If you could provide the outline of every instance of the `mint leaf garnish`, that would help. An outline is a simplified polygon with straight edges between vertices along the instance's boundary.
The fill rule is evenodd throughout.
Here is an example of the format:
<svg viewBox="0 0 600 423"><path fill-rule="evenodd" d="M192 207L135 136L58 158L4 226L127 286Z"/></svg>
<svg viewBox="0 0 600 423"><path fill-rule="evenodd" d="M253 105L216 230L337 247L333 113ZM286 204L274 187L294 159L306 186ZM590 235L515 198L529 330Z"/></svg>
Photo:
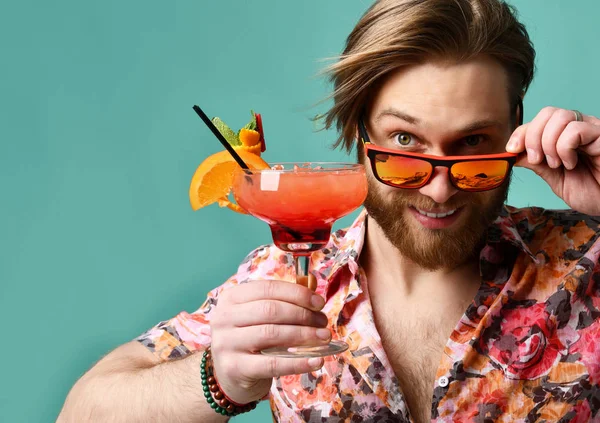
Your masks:
<svg viewBox="0 0 600 423"><path fill-rule="evenodd" d="M218 117L214 117L212 120L213 123L219 131L228 142L232 146L241 146L241 142L238 137L236 133L230 128Z"/></svg>
<svg viewBox="0 0 600 423"><path fill-rule="evenodd" d="M254 112L254 111L251 110L252 117L251 121L244 126L243 129L256 130L257 130L257 125L256 116Z"/></svg>

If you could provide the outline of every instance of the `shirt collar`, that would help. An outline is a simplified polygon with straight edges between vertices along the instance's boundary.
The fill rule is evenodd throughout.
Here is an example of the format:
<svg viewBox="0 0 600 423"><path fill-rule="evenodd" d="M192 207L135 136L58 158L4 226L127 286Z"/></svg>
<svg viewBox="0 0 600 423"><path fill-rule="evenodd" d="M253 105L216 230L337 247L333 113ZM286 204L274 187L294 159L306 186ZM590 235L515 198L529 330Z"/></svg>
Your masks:
<svg viewBox="0 0 600 423"><path fill-rule="evenodd" d="M333 233L328 244L325 248L314 253L311 258L315 266L313 270L318 280L318 284L317 293L322 294L327 301L330 294L329 289L330 283L334 280L337 273L347 266L353 277L349 279L352 281L344 301L347 302L357 297L362 291L360 284L356 276L359 269L358 260L364 244L365 237L367 212L363 209L350 227L346 229L342 229Z"/></svg>
<svg viewBox="0 0 600 423"><path fill-rule="evenodd" d="M518 209L510 206L503 206L500 214L488 229L486 243L489 244L500 244L505 243L517 248L521 252L527 254L536 263L539 261L529 248L523 237L535 232L535 222L525 219L519 219ZM518 223L514 221L517 219Z"/></svg>

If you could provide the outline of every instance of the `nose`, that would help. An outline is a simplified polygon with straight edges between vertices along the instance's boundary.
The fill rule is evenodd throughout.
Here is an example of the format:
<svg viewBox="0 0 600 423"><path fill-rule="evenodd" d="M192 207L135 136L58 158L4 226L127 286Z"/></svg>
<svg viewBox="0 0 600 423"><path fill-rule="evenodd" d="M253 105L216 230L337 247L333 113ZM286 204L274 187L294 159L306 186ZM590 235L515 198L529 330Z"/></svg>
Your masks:
<svg viewBox="0 0 600 423"><path fill-rule="evenodd" d="M429 197L438 204L442 204L446 202L459 191L451 184L449 177L449 169L445 167L436 167L432 176L429 182L418 190L421 194Z"/></svg>

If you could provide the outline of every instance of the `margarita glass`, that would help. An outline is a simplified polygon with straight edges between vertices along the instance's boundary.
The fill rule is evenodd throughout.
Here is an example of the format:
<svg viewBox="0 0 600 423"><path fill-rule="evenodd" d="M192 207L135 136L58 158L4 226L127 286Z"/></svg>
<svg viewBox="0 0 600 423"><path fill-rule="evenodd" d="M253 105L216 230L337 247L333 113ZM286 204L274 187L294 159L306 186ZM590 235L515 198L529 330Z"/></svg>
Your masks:
<svg viewBox="0 0 600 423"><path fill-rule="evenodd" d="M271 169L249 171L240 169L234 173L233 194L238 204L250 214L269 224L275 245L282 250L294 255L297 279L308 276L309 255L313 252L325 247L329 240L332 226L336 220L352 212L364 202L367 194L367 184L365 168L360 164L327 162L314 162L310 163L282 163L273 165ZM262 350L263 354L287 357L315 357L331 355L347 350L348 345L341 341L333 341L326 345L317 346L279 347Z"/></svg>

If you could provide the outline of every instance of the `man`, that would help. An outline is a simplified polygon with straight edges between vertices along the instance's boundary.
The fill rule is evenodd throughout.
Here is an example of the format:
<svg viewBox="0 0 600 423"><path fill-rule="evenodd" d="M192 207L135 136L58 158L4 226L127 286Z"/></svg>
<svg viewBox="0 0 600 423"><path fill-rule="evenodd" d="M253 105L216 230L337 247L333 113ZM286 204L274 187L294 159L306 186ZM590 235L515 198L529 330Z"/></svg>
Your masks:
<svg viewBox="0 0 600 423"><path fill-rule="evenodd" d="M505 4L495 0L380 0L370 8L350 35L342 58L330 69L335 88L334 105L325 117L326 126L337 125L346 148L357 147L359 160L367 167L370 188L364 211L350 229L334 234L328 247L311 257L318 295L295 283L291 260L275 247L261 247L251 253L230 280L210 293L204 305L195 314L182 313L109 354L77 382L67 399L59 421L225 421L211 406L228 397L232 410L269 396L276 421L358 421L586 421L597 419L600 406L600 321L600 217L600 183L600 119L573 111L546 107L531 122L517 127L523 113L521 101L533 77L534 51L525 30ZM515 164L535 170L572 209L563 212L503 207L508 187L508 173L514 157L505 151L519 153ZM267 358L258 352L266 347L329 341L332 337L349 343L349 350L333 358ZM200 375L200 367L212 369L218 377L203 394L208 378ZM481 171L466 175L478 158L486 161ZM411 179L406 177L406 168L415 165Z"/></svg>

